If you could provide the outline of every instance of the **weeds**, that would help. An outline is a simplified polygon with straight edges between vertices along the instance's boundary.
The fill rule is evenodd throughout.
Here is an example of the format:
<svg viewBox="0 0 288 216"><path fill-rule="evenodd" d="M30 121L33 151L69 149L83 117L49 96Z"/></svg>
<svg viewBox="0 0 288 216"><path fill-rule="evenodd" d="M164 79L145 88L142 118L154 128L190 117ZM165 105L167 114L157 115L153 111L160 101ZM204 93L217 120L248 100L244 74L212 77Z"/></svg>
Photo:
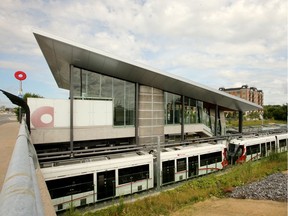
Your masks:
<svg viewBox="0 0 288 216"><path fill-rule="evenodd" d="M65 212L64 216L79 216L82 214L76 210L73 204L73 202L71 202L70 205L69 209Z"/></svg>

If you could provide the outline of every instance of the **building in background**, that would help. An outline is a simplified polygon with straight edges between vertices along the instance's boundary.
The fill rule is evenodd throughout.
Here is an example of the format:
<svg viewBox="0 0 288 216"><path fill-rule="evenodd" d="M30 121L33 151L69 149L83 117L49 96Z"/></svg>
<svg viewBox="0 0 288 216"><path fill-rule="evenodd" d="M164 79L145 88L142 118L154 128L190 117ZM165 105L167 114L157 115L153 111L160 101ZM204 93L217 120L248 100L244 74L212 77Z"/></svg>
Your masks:
<svg viewBox="0 0 288 216"><path fill-rule="evenodd" d="M264 94L262 90L258 90L257 88L253 87L248 87L248 85L242 85L241 87L233 88L226 88L222 87L218 89L225 92L226 92L230 94L241 98L257 104L261 106L263 106Z"/></svg>

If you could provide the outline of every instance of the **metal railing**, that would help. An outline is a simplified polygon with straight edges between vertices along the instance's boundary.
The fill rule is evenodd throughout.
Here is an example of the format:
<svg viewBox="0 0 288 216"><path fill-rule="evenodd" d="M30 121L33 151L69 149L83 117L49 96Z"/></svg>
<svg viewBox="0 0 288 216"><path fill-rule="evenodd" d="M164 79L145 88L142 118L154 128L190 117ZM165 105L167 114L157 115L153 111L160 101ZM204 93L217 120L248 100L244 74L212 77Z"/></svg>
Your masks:
<svg viewBox="0 0 288 216"><path fill-rule="evenodd" d="M34 148L30 141L30 135L25 121L22 121L22 123L20 126L19 132L13 152L5 178L5 179L0 196L0 215L11 216L25 216L30 216L35 215L39 216L44 215L43 205L37 180L35 169L38 167L37 156Z"/></svg>

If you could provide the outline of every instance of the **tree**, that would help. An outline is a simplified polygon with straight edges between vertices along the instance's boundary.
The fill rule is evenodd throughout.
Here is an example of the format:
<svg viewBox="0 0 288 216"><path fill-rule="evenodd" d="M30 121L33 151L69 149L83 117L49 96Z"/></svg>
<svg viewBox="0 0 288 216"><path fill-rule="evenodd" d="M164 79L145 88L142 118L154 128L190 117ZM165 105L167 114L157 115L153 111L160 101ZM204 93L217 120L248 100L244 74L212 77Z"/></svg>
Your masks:
<svg viewBox="0 0 288 216"><path fill-rule="evenodd" d="M287 121L287 103L285 106L285 104L283 105L270 105L264 106L264 118L267 119L273 119L278 120Z"/></svg>
<svg viewBox="0 0 288 216"><path fill-rule="evenodd" d="M27 104L27 98L43 98L43 97L37 94L31 93L27 92L29 93L25 93L23 97L23 99ZM21 110L21 118L19 114L20 112L20 108L18 107L17 106L14 110L15 113L17 117L17 120L20 122L21 119L23 114L25 113L25 110Z"/></svg>

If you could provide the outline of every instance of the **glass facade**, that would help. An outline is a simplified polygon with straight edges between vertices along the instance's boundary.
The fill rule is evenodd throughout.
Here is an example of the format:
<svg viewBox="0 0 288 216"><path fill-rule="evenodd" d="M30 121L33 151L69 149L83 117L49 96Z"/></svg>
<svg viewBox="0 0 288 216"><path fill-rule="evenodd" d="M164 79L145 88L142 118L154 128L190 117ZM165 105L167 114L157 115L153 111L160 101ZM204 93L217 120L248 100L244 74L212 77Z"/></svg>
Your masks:
<svg viewBox="0 0 288 216"><path fill-rule="evenodd" d="M77 99L106 100L113 100L114 104L113 110L114 114L113 119L114 126L122 126L135 125L135 83L133 83L107 76L97 73L74 67L72 75L73 89L74 98ZM164 92L164 106L165 116L164 120L166 125L181 124L183 120L185 124L203 123L204 124L213 130L215 119L210 116L209 110L202 101L198 101L192 98L184 97L184 102L182 106L182 96L168 92Z"/></svg>
<svg viewBox="0 0 288 216"><path fill-rule="evenodd" d="M177 124L181 123L182 109L181 96L179 95L174 94L166 92L164 94L165 118L165 124Z"/></svg>
<svg viewBox="0 0 288 216"><path fill-rule="evenodd" d="M135 124L135 84L130 82L114 78L97 73L74 67L72 74L73 92L75 100L76 99L105 100L113 100L114 108L114 126L126 126Z"/></svg>
<svg viewBox="0 0 288 216"><path fill-rule="evenodd" d="M197 103L197 101L193 99L185 97L184 102L184 109L185 107L184 114L184 123L187 124L199 123L200 118L199 117L199 112L196 105Z"/></svg>
<svg viewBox="0 0 288 216"><path fill-rule="evenodd" d="M198 101L194 99L186 97L184 97L184 116L183 121L184 119L184 124L189 124L202 123L211 128L211 118L208 109L204 107L204 105L202 101ZM182 100L180 95L173 94L171 93L165 92L164 94L164 98L165 120L165 124L181 124L182 120Z"/></svg>

